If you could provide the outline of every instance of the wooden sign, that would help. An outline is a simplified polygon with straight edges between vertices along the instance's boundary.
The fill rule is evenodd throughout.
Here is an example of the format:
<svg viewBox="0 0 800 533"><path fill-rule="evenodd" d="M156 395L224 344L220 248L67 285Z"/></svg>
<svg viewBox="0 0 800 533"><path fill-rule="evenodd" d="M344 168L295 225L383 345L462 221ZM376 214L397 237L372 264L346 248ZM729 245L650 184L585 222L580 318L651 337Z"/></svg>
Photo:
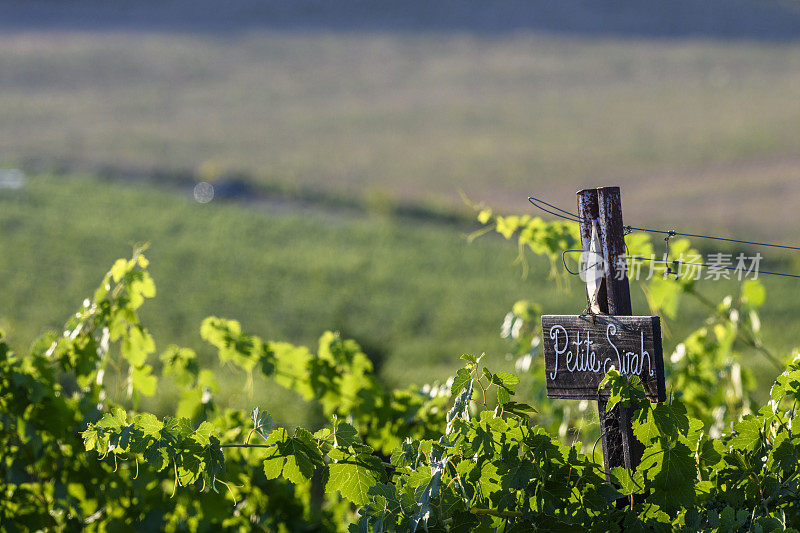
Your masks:
<svg viewBox="0 0 800 533"><path fill-rule="evenodd" d="M543 315L542 322L547 394L551 398L576 399L598 399L609 396L607 391L598 391L598 386L609 369L613 367L623 375L635 375L640 378L650 401L665 401L665 386L661 339L660 320L657 316L567 315Z"/></svg>

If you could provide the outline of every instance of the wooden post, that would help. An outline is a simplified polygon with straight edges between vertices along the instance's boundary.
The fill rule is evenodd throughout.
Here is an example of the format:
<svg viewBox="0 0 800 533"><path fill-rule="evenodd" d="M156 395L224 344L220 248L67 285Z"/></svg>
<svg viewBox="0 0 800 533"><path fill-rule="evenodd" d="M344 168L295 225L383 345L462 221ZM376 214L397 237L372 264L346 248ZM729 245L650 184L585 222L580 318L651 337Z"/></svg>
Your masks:
<svg viewBox="0 0 800 533"><path fill-rule="evenodd" d="M620 187L601 187L603 188L581 190L577 193L580 230L583 249L589 250L592 232L592 222L595 220L604 260L605 276L601 283L598 299L602 313L621 316L630 316L632 311L627 273L624 268L620 268L619 258L625 256L624 230L622 218ZM631 423L632 409L617 407L606 413L606 399L598 398L598 408L605 473L608 480L612 468L618 466L634 469L640 462L644 448L633 435ZM587 303L592 297L587 292Z"/></svg>

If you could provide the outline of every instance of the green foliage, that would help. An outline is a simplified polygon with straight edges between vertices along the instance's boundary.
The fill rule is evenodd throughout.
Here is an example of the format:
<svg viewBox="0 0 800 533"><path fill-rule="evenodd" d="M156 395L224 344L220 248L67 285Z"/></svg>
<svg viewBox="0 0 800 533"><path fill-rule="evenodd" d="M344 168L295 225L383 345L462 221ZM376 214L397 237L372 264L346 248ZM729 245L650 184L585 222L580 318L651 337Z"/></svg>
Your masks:
<svg viewBox="0 0 800 533"><path fill-rule="evenodd" d="M622 493L641 495L645 504L656 504L672 521L672 525L681 525L689 530L754 530L763 531L782 530L800 525L800 503L797 454L800 441L793 435L791 427L795 414L799 382L790 377L800 369L800 358L796 358L779 377L771 391L773 400L753 414L746 416L734 424L732 431L717 438L707 435L699 419L687 417L687 407L677 398L658 405L647 401L637 380L628 380L616 373L609 373L604 383L618 391L634 389L635 393L627 398L637 412L633 425L635 437L646 446L642 461L635 472L615 468L614 479Z"/></svg>
<svg viewBox="0 0 800 533"><path fill-rule="evenodd" d="M276 427L272 417L257 408L247 412L219 408L213 400L217 384L212 370L201 367L193 350L172 345L159 356L164 380L157 380L149 363L157 353L151 335L138 319L138 308L156 291L146 270L148 263L138 250L130 260L116 262L95 294L65 326L63 334L45 336L22 358L0 342L0 446L6 451L0 461L0 519L7 529L76 529L103 530L142 527L170 531L315 529L334 531L397 531L658 530L786 530L800 526L800 440L791 431L800 394L800 357L791 362L772 387L768 404L758 408L746 394L748 383L734 365L740 345L762 349L756 309L765 299L757 284L746 284L739 298L723 300L705 326L685 342L686 355L705 353L709 363L695 372L673 356L672 376L683 384L665 403L649 403L638 379L609 372L600 386L610 389L609 408L620 405L634 409L633 433L645 448L641 462L634 472L615 467L608 481L593 451L574 438L582 433L574 425L572 443L544 425L570 419L569 411L538 397L531 406L514 399L519 388L531 385L514 374L484 367L484 356L462 355L463 366L449 383L388 391L373 375L372 363L357 344L330 331L323 334L315 351L288 343L267 341L248 333L235 321L213 317L202 322L201 337L218 350L220 364L259 374L317 404L328 423L316 429ZM536 368L538 305L522 302L515 305L504 329L515 353ZM175 413L162 417L136 411L139 396L160 391L165 384L181 391ZM714 375L714 387L739 381L740 389L715 406L714 388L701 394ZM504 219L505 229L531 223L523 218Z"/></svg>
<svg viewBox="0 0 800 533"><path fill-rule="evenodd" d="M669 331L669 319L675 318L683 297L691 298L711 313L702 326L688 335L665 362L670 384L687 407L688 413L702 421L706 431L715 436L755 408L752 397L755 381L750 370L742 366L743 351L768 361L778 369L782 367L781 359L765 346L761 335L759 309L767 297L764 287L759 280L744 280L737 297L728 296L716 305L699 292L691 270L683 270L680 276L666 275L666 265L657 266L652 274L640 272L644 264L650 269L650 262L632 260L627 264L632 283L640 287L652 314L662 316L662 328ZM515 361L517 370L527 374L526 383L540 409L534 420L565 441L578 439L589 445L597 438L597 426L587 423L589 402L548 402L545 397L544 361L539 356L541 305L527 300L517 301L503 323L501 334L509 343L509 354ZM580 247L577 223L568 221L546 222L539 218L523 217L506 217L494 214L491 210L476 206L478 221L486 227L477 235L493 229L508 239L516 236L522 262L526 251L545 256L553 263L563 249ZM631 257L651 257L655 249L648 234L633 233L626 236L627 255ZM671 239L668 260L683 256L685 262L698 253L687 239Z"/></svg>
<svg viewBox="0 0 800 533"><path fill-rule="evenodd" d="M249 423L242 413L217 410L210 396L216 386L212 371L199 368L193 351L172 346L161 356L162 372L183 390L176 416L159 419L148 413L131 413L122 405L135 405L138 396L160 385L153 375L143 381L136 379L134 372L150 368L147 360L156 352L149 334L136 313L144 300L154 295L154 286L146 270L148 261L137 251L131 260L118 261L104 278L93 299L85 301L79 312L69 319L61 335L48 334L38 341L27 356L18 356L0 341L0 502L0 520L3 530L99 530L140 528L171 531L219 529L284 528L295 529L313 521L320 530L336 529L331 509L311 508L307 494L288 483L254 475L248 455L236 448L223 453L224 443L241 437ZM260 433L268 432L269 417L258 416ZM227 497L216 494L215 489L227 486ZM196 487L190 492L177 489L186 485ZM233 513L233 500L241 500Z"/></svg>
<svg viewBox="0 0 800 533"><path fill-rule="evenodd" d="M269 340L285 340L313 349L325 328L341 332L344 337L356 339L374 360L379 377L400 387L445 379L459 368L453 356L469 348L499 354L505 345L496 333L496 322L520 293L531 291L543 299L558 297L556 289L537 276L524 281L511 270L502 275L513 255L502 239L485 239L465 247L463 233L473 227L468 219L453 224L408 217L392 218L370 217L355 211L302 208L263 209L224 201L201 205L177 191L139 183L126 185L88 177L34 175L25 189L0 193L0 221L7 253L0 257L0 284L5 292L0 304L0 327L8 333L7 342L21 354L46 329L60 326L121 254L129 253L131 243L146 240L153 243L147 252L152 276L158 280L159 297L140 309L161 354L171 343L196 350L198 363L206 369L216 364L215 348L197 342L197 328L208 315L239 319L243 329ZM284 414L280 411L291 396L270 383L254 390L253 400L285 423L317 423L316 413L298 407ZM220 373L217 401L248 409L239 375ZM141 406L168 415L176 396L168 392L143 399ZM158 359L150 359L154 375L160 374Z"/></svg>

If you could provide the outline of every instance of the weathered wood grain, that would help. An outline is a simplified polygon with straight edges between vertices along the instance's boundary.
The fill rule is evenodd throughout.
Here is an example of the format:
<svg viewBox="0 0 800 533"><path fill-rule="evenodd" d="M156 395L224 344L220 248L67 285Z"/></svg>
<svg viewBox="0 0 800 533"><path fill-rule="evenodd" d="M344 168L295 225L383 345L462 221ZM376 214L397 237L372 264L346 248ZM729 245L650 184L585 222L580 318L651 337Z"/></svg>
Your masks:
<svg viewBox="0 0 800 533"><path fill-rule="evenodd" d="M569 315L543 315L542 319L543 349L545 360L547 395L552 398L601 400L609 395L606 391L598 391L598 386L605 374L612 366L623 374L639 376L649 398L653 401L665 401L664 370L659 316Z"/></svg>

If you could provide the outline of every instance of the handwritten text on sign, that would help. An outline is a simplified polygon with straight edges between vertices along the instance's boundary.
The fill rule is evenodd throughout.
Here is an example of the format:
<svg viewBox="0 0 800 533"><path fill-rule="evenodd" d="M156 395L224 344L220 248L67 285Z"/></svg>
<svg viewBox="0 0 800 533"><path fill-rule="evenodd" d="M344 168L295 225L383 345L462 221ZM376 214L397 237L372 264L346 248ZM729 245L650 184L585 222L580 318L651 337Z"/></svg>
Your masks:
<svg viewBox="0 0 800 533"><path fill-rule="evenodd" d="M612 366L622 374L639 376L649 397L653 401L665 401L664 371L659 316L619 316L599 315L595 316L545 315L542 319L547 392L549 398L598 399L598 386L605 374Z"/></svg>

